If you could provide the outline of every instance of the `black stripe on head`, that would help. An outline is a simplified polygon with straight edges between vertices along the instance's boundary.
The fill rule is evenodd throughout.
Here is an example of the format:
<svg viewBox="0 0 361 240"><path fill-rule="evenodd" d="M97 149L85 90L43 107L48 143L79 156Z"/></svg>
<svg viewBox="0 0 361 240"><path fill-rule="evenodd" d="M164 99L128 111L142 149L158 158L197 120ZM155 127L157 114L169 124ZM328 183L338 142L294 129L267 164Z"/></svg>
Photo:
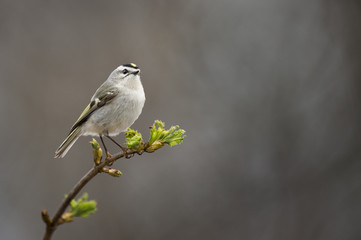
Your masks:
<svg viewBox="0 0 361 240"><path fill-rule="evenodd" d="M132 68L136 69L140 69L139 68L136 64L132 63L127 64L121 65L123 66Z"/></svg>

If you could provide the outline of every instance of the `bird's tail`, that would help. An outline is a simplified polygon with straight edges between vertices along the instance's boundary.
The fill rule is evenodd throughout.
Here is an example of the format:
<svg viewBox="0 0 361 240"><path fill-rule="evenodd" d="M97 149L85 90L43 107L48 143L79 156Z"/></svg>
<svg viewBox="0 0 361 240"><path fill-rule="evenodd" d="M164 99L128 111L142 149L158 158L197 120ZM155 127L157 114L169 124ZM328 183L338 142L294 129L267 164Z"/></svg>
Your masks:
<svg viewBox="0 0 361 240"><path fill-rule="evenodd" d="M71 132L69 134L62 144L59 147L56 151L55 154L55 158L63 158L72 146L81 135L81 129L82 128L78 127Z"/></svg>

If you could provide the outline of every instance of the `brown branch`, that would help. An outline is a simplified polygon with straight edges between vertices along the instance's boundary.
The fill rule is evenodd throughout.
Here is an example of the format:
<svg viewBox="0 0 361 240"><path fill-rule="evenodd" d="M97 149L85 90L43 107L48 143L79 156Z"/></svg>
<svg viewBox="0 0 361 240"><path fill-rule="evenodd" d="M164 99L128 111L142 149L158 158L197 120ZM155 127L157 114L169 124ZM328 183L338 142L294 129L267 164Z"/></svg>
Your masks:
<svg viewBox="0 0 361 240"><path fill-rule="evenodd" d="M115 161L123 157L129 158L133 157L135 153L141 154L142 153L135 150L127 150L127 154L119 153L111 157L106 159L98 165L96 165L85 174L73 188L68 194L66 198L65 198L52 219L51 220L46 210L42 210L42 215L43 219L46 224L46 231L44 235L43 240L50 240L52 235L58 226L63 223L62 216L70 203L72 199L74 199L76 195L80 192L89 181L99 173L101 173L103 168L106 166L112 165Z"/></svg>
<svg viewBox="0 0 361 240"><path fill-rule="evenodd" d="M136 143L138 143L137 150L125 149L121 148L126 151L113 156L106 154L107 156L104 161L101 161L102 157L102 151L98 144L94 139L91 143L93 148L94 163L95 163L94 167L89 170L71 190L63 201L52 219L50 217L46 210L42 210L42 218L46 225L46 231L43 238L45 240L50 240L52 235L59 225L65 222L72 221L72 213L69 211L64 213L71 202L90 180L95 177L98 173L105 172L113 176L121 176L120 170L104 168L106 166L110 166L117 160L124 157L129 159L136 153L140 155L145 152L151 153L161 148L166 144L173 146L181 143L185 137L183 129L179 129L179 126L173 126L168 130L164 129L164 123L158 120L156 120L151 128L151 136L148 143L144 143L141 135L136 131L129 129L126 134L126 139L134 144L128 145L126 146L132 146ZM115 171L109 171L111 170L117 170Z"/></svg>

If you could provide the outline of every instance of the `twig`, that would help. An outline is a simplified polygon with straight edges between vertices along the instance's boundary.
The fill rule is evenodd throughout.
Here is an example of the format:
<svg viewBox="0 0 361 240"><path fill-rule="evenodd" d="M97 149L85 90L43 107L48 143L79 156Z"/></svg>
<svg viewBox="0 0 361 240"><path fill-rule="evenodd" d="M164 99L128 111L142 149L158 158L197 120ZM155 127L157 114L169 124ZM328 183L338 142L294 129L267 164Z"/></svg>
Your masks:
<svg viewBox="0 0 361 240"><path fill-rule="evenodd" d="M44 235L43 240L50 240L53 233L60 224L62 223L61 218L72 199L76 198L75 197L88 182L99 173L101 173L103 168L108 165L112 165L115 161L123 157L125 157L125 153L118 153L110 158L106 158L105 160L98 165L96 165L85 174L73 188L68 194L58 209L54 216L50 221L50 219L47 212L45 211L42 212L43 218L46 224L46 231ZM133 156L138 151L127 151L126 157L129 158Z"/></svg>
<svg viewBox="0 0 361 240"><path fill-rule="evenodd" d="M102 157L102 150L94 139L90 142L93 148L94 163L95 163L94 167L89 170L80 180L67 195L56 212L52 220L46 210L42 210L42 218L46 225L46 231L43 238L45 240L50 240L54 232L60 224L72 221L72 216L77 216L73 211L74 205L73 207L72 201L75 197L84 187L87 183L99 173L105 172L112 176L118 177L122 174L118 169L104 168L106 166L110 166L117 160L124 157L128 159L134 156L135 152L139 155L145 152L151 153L161 148L166 144L173 146L182 143L185 137L183 129L179 129L179 125L173 126L169 130L165 130L165 125L162 121L156 120L150 128L150 140L145 144L141 134L135 130L129 129L125 132L126 136L127 147L125 151L112 156L106 151L106 157L104 161L101 161ZM69 205L70 204L72 208L71 211L64 213Z"/></svg>

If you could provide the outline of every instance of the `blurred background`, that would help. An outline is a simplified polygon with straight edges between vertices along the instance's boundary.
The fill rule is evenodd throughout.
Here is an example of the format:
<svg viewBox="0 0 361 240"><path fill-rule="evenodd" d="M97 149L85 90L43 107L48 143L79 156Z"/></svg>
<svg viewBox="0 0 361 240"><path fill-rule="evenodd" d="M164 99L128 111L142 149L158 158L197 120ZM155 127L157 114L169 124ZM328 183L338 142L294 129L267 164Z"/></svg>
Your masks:
<svg viewBox="0 0 361 240"><path fill-rule="evenodd" d="M53 159L54 153L97 88L119 64L133 62L140 66L147 100L142 114L133 126L147 138L153 121L158 118L169 126L178 124L187 131L187 137L182 145L126 160L120 160L113 166L123 172L121 179L102 174L93 179L83 190L99 203L95 215L59 227L52 239L209 239L299 240L310 239L361 239L361 28L360 1L233 0L213 1L188 0L168 1L50 1L0 0L0 119L1 133L0 190L0 239L41 239L46 228L40 217L40 210L46 208L52 217L65 195L92 166L92 154L88 137L80 138L64 159ZM108 142L113 153L120 151ZM124 142L123 134L116 139Z"/></svg>

